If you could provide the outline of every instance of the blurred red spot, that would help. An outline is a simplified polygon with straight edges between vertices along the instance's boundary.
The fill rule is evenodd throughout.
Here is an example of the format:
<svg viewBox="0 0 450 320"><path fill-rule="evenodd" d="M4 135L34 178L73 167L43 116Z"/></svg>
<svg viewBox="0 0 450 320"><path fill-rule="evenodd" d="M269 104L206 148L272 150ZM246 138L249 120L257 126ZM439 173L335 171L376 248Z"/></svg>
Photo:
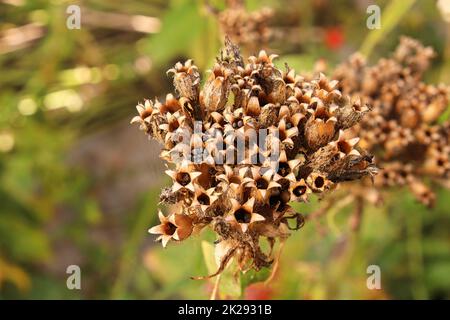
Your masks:
<svg viewBox="0 0 450 320"><path fill-rule="evenodd" d="M264 285L265 284L261 282L259 283L255 283L248 286L245 290L245 299L248 300L270 300L272 297L272 291L269 287Z"/></svg>
<svg viewBox="0 0 450 320"><path fill-rule="evenodd" d="M324 40L327 47L332 50L338 50L343 45L344 41L344 35L342 31L341 27L330 27L325 30L325 38Z"/></svg>

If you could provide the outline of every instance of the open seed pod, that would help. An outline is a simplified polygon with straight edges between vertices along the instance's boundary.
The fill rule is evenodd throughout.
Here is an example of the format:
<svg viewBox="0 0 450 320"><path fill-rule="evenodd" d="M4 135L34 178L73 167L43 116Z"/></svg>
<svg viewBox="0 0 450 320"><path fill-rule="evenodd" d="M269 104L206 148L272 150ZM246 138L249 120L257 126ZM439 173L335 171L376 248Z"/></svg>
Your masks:
<svg viewBox="0 0 450 320"><path fill-rule="evenodd" d="M278 69L273 62L274 56L262 51L256 56L249 57L246 64L239 52L239 48L226 39L225 46L203 87L200 86L199 74L193 62L179 63L170 70L178 96L168 95L165 103L146 101L138 106L139 115L131 121L139 123L142 130L162 143L161 157L170 168L166 172L172 179L173 187L164 189L160 198L161 202L178 208L166 216L160 215L161 224L149 231L158 234L164 246L171 241L179 242L208 226L217 233L217 244L220 267L216 274L220 273L234 256L241 270L271 266L273 261L272 252L264 252L260 246L260 239L267 238L272 248L276 240L284 241L289 235L289 231L302 227L303 217L289 206L290 201L306 202L312 193L323 195L341 182L374 175L378 172L369 155L357 147L358 139L347 139L344 131L358 122L368 107L359 102L352 102L338 90L336 81L330 81L323 75L311 81L306 81L289 68L284 72Z"/></svg>

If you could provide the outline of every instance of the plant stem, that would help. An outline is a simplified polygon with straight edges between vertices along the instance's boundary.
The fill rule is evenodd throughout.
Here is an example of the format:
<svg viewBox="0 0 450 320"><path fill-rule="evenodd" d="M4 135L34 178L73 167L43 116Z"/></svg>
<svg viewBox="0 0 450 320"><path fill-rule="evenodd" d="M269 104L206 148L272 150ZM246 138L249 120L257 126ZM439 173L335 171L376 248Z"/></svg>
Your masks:
<svg viewBox="0 0 450 320"><path fill-rule="evenodd" d="M420 212L416 212L415 214L408 214L405 220L407 221L407 246L409 269L410 275L413 280L412 291L413 299L427 299L428 295L427 290L423 282L424 273L423 262L422 233L422 217Z"/></svg>

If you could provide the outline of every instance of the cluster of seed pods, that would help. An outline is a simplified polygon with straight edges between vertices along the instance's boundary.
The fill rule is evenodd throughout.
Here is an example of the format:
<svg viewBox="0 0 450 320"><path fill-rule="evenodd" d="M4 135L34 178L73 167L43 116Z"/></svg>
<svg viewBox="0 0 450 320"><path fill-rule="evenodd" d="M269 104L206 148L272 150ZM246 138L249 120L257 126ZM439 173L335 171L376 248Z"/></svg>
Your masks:
<svg viewBox="0 0 450 320"><path fill-rule="evenodd" d="M338 91L338 81L329 81L323 74L309 82L287 66L283 72L274 63L275 55L268 55L263 51L244 62L238 48L227 38L219 57L202 86L199 71L191 60L177 64L167 72L173 79L176 95L168 94L164 102L147 100L137 105L138 115L132 119L132 123L138 123L144 132L162 144L161 158L167 162L169 175L174 184L162 190L160 202L170 207L168 215L159 212L160 224L150 229L150 233L157 234L164 247L170 241L179 242L209 226L217 235L216 252L221 265L214 275L220 273L233 257L242 271L270 266L273 261L273 247L277 240L285 241L292 230L302 227L303 217L288 204L292 201L306 202L311 194L322 195L339 183L377 174L372 157L357 146L359 138L345 139L345 131L358 123L369 108L358 100L352 100ZM267 239L271 250L262 250L260 240Z"/></svg>
<svg viewBox="0 0 450 320"><path fill-rule="evenodd" d="M373 107L371 113L349 132L350 136L360 136L360 146L368 150L377 157L377 166L383 169L375 179L375 187L380 190L395 186L408 186L418 200L429 207L435 203L435 196L427 181L436 183L448 181L450 174L450 123L441 117L448 108L450 89L444 85L430 85L423 82L423 74L430 66L431 60L435 54L432 48L424 46L414 39L402 37L392 57L380 59L375 65L369 66L360 54L355 54L335 70L333 78L339 81L339 88L343 93L359 97Z"/></svg>
<svg viewBox="0 0 450 320"><path fill-rule="evenodd" d="M226 9L218 13L218 21L222 33L230 37L232 41L240 45L250 48L267 44L268 41L271 36L271 30L268 23L273 14L273 9L266 7L264 7L257 11L250 12L246 10L245 6L242 0L228 0Z"/></svg>

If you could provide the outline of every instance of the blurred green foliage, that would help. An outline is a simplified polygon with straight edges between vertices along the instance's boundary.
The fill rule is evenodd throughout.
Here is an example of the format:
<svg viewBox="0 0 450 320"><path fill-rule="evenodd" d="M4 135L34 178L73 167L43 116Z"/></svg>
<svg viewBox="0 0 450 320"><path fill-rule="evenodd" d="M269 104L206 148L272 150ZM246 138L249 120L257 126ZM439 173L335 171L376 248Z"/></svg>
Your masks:
<svg viewBox="0 0 450 320"><path fill-rule="evenodd" d="M207 231L181 244L172 244L163 250L147 233L148 227L155 223L159 189L166 184L161 168L151 156L153 148L140 140L141 134L127 125L136 103L144 98L162 97L173 89L164 72L177 61L192 57L203 71L214 61L222 39L216 20L205 8L206 1L181 0L113 1L14 0L0 3L0 298L136 299L208 298L215 281L194 281L189 277L210 274L213 267L205 265L204 254L214 241L214 235ZM287 241L281 261L281 268L271 284L270 298L302 299L315 298L450 298L450 192L441 189L437 208L428 210L418 204L408 195L399 190L391 194L384 207L366 207L361 230L353 235L345 227L351 206L322 218L317 223L309 223ZM280 64L285 62L300 71L310 72L318 58L326 60L330 68L361 47L374 59L384 56L395 46L400 35L412 36L435 48L438 54L428 80L449 82L450 66L449 25L443 22L433 1L416 1L410 9L396 2L378 1L390 27L377 32L365 29L367 1L297 1L246 1L248 9L254 10L264 5L275 9L272 26L282 37L274 37L268 49L281 55ZM115 25L113 16L101 16L102 13L118 14L131 23L137 16L156 17L161 25L147 33ZM227 296L246 297L245 286L267 278L267 270L260 274L249 273L240 278L241 286L222 289ZM82 272L82 291L68 290L66 286L66 267L72 264L80 265ZM369 291L366 287L366 267L371 264L379 265L382 271L382 290ZM66 29L67 6L74 3L82 6L82 27L79 31ZM296 206L305 215L317 209L318 201ZM83 14L88 12L103 23L83 22ZM207 1L218 9L226 8L223 0ZM329 45L337 33L342 38L337 47ZM139 180L139 172L147 174L145 183ZM113 187L121 181L126 181L122 190ZM111 160L111 149L121 156ZM93 144L94 156L85 150ZM127 136L121 144L116 137Z"/></svg>

